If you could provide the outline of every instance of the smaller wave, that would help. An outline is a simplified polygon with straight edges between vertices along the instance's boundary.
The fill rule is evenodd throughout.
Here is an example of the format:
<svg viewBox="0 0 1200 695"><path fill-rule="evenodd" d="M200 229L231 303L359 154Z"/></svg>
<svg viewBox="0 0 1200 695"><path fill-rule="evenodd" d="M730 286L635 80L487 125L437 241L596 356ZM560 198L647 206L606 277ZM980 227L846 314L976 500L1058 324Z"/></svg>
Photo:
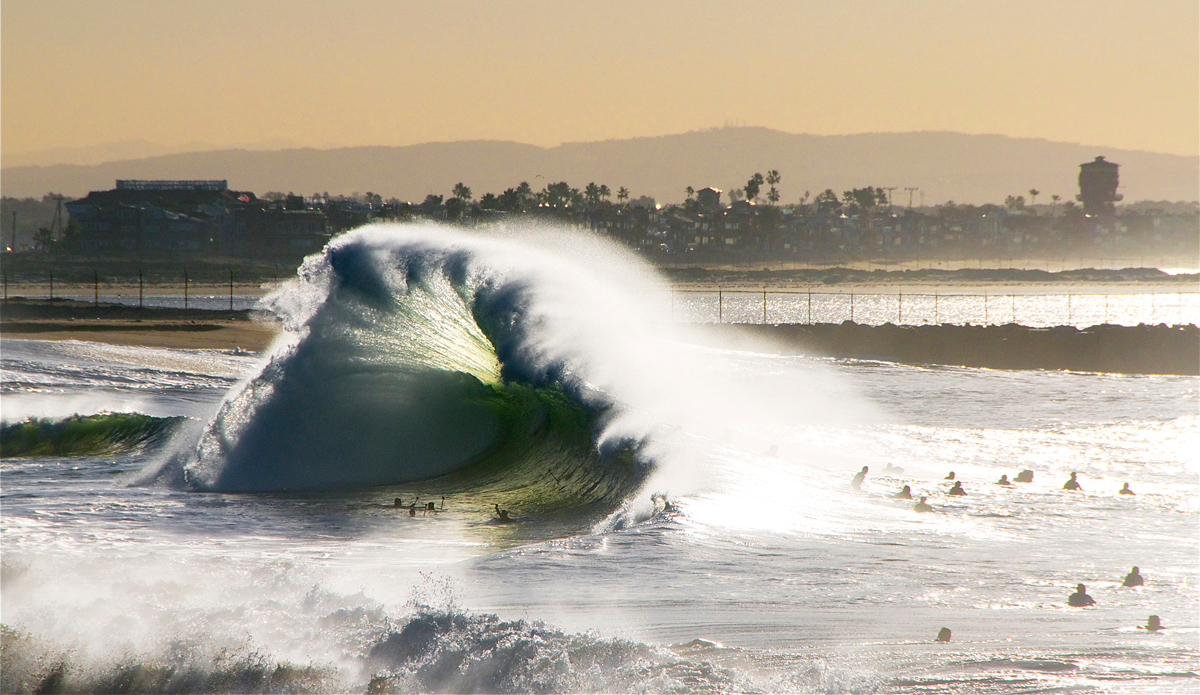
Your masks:
<svg viewBox="0 0 1200 695"><path fill-rule="evenodd" d="M49 456L92 456L147 449L161 444L188 418L180 416L170 417L156 417L138 413L118 413L106 412L92 415L75 415L65 418L33 418L0 426L0 458L44 457Z"/></svg>

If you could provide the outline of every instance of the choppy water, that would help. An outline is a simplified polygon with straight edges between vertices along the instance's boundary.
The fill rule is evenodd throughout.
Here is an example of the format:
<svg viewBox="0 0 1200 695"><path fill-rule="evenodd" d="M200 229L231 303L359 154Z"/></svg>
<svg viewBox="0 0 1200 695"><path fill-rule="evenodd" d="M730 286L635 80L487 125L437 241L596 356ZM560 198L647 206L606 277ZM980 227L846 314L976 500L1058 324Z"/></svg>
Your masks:
<svg viewBox="0 0 1200 695"><path fill-rule="evenodd" d="M663 463L647 486L620 508L545 515L514 510L518 523L496 524L478 494L447 497L443 512L413 516L392 507L392 497L422 492L412 486L288 494L229 494L130 484L155 454L3 460L0 496L6 689L34 688L49 676L80 690L161 690L581 692L1187 692L1200 687L1200 443L1196 378L915 367L868 361L818 359L715 346L701 333L671 347L665 358L685 364L698 387L664 395L653 373L640 374L658 422L653 450ZM3 419L123 409L208 422L232 387L262 368L257 358L213 352L3 340ZM890 495L906 483L936 509L923 515ZM1065 598L1082 581L1099 606L1068 609ZM1147 577L1144 588L1122 589L1119 582L1133 564ZM1035 482L1006 488L993 482L1027 467ZM943 477L952 469L970 495L950 498ZM655 512L648 497L666 491L677 509ZM864 464L871 468L861 493L850 490L849 479ZM1085 492L1062 492L1069 471L1078 471ZM1136 628L1158 614L1168 629L1154 634ZM954 631L949 645L932 642L941 626ZM1116 495L1126 481L1138 495Z"/></svg>

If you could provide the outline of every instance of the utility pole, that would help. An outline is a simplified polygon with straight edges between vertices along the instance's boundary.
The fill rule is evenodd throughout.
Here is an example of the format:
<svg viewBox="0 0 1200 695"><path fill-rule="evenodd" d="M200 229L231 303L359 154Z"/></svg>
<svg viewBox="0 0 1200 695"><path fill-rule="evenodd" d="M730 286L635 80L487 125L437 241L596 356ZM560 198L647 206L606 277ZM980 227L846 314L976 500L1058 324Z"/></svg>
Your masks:
<svg viewBox="0 0 1200 695"><path fill-rule="evenodd" d="M891 187L884 187L884 189L888 191L888 205L890 210L892 203L892 191L896 190L898 187L893 186Z"/></svg>
<svg viewBox="0 0 1200 695"><path fill-rule="evenodd" d="M909 197L908 202L908 208L911 209L913 201L913 193L919 189L915 187L906 187L904 188L908 193Z"/></svg>

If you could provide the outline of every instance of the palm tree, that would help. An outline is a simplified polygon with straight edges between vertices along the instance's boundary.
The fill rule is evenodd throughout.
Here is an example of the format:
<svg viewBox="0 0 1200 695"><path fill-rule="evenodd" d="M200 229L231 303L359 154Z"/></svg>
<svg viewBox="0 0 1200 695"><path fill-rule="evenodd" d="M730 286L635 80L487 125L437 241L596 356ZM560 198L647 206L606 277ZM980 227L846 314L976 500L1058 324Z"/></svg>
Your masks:
<svg viewBox="0 0 1200 695"><path fill-rule="evenodd" d="M461 182L459 182L454 187L453 191L454 197L464 202L472 202L472 190Z"/></svg>
<svg viewBox="0 0 1200 695"><path fill-rule="evenodd" d="M695 191L693 187L689 185L685 189L687 200L691 200L694 195Z"/></svg>
<svg viewBox="0 0 1200 695"><path fill-rule="evenodd" d="M1028 192L1031 196L1031 200L1030 205L1034 205L1036 202L1036 196L1042 192L1032 187Z"/></svg>
<svg viewBox="0 0 1200 695"><path fill-rule="evenodd" d="M1052 209L1051 213L1053 217L1056 208L1058 203L1061 198L1058 194L1051 194L1052 204Z"/></svg>
<svg viewBox="0 0 1200 695"><path fill-rule="evenodd" d="M599 194L600 198L605 199L611 196L611 190L607 185L601 184L599 188Z"/></svg>
<svg viewBox="0 0 1200 695"><path fill-rule="evenodd" d="M623 203L629 199L630 195L629 190L625 187L620 187L618 191L617 196L619 202Z"/></svg>
<svg viewBox="0 0 1200 695"><path fill-rule="evenodd" d="M770 187L768 194L768 201L772 204L777 203L780 199L780 194L776 187L776 186L781 180L781 176L777 170L770 170L765 177L765 181Z"/></svg>
<svg viewBox="0 0 1200 695"><path fill-rule="evenodd" d="M747 200L752 203L757 197L761 187L764 182L764 176L760 173L756 173L751 176L744 188Z"/></svg>

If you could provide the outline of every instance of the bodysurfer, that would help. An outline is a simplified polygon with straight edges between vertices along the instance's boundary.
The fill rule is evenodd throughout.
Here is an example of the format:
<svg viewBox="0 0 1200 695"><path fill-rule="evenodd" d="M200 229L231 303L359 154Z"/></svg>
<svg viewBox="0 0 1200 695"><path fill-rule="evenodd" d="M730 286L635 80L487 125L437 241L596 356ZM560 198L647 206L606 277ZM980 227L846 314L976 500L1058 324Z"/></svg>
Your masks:
<svg viewBox="0 0 1200 695"><path fill-rule="evenodd" d="M1081 583L1076 586L1076 592L1070 595L1068 599L1068 605L1074 607L1084 607L1093 606L1096 604L1095 600L1086 593L1086 586Z"/></svg>
<svg viewBox="0 0 1200 695"><path fill-rule="evenodd" d="M968 493L964 490L962 486L961 481L956 481L952 487L947 494L954 496L966 496Z"/></svg>
<svg viewBox="0 0 1200 695"><path fill-rule="evenodd" d="M915 512L929 512L933 511L932 506L926 503L927 497L923 496L914 506L913 508Z"/></svg>
<svg viewBox="0 0 1200 695"><path fill-rule="evenodd" d="M1130 573L1126 575L1122 583L1122 587L1133 587L1142 586L1144 583L1144 578L1140 575L1138 566L1133 566Z"/></svg>
<svg viewBox="0 0 1200 695"><path fill-rule="evenodd" d="M863 482L868 471L868 466L863 466L860 472L856 473L851 482L851 487L856 491L860 491Z"/></svg>
<svg viewBox="0 0 1200 695"><path fill-rule="evenodd" d="M1062 489L1074 491L1083 491L1077 480L1077 472L1071 472L1069 480L1063 485Z"/></svg>
<svg viewBox="0 0 1200 695"><path fill-rule="evenodd" d="M1118 492L1118 494L1125 495L1133 495L1137 494L1130 489L1128 482L1125 482L1122 488Z"/></svg>
<svg viewBox="0 0 1200 695"><path fill-rule="evenodd" d="M510 523L512 520L509 515L508 510L503 509L499 508L498 504L495 504L495 511L500 523Z"/></svg>
<svg viewBox="0 0 1200 695"><path fill-rule="evenodd" d="M1008 479L1006 474L1002 474L1000 478L996 484L1004 486L1011 486L1012 484Z"/></svg>
<svg viewBox="0 0 1200 695"><path fill-rule="evenodd" d="M951 470L946 477L943 479L952 481L955 480L955 473Z"/></svg>
<svg viewBox="0 0 1200 695"><path fill-rule="evenodd" d="M912 498L911 489L909 485L904 485L902 489L898 492L892 496L893 498L911 500Z"/></svg>
<svg viewBox="0 0 1200 695"><path fill-rule="evenodd" d="M1147 625L1143 626L1138 626L1140 630L1141 628L1149 632L1155 632L1164 629L1158 615L1150 615L1147 622Z"/></svg>

